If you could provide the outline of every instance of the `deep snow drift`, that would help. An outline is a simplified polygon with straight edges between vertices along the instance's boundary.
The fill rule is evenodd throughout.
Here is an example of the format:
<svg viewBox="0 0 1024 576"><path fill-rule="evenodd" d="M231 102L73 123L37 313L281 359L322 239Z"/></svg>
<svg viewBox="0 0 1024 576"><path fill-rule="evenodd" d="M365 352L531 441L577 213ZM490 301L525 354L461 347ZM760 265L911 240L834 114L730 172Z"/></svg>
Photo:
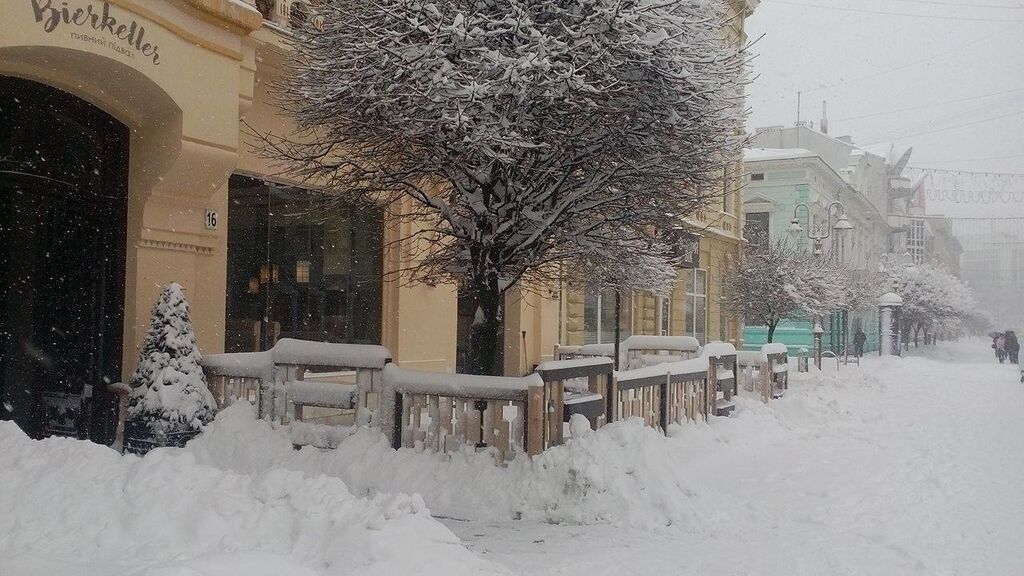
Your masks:
<svg viewBox="0 0 1024 576"><path fill-rule="evenodd" d="M633 422L619 423L576 439L533 460L497 467L487 453L448 456L390 450L381 435L365 429L343 439L338 450L293 449L287 433L256 420L247 405L232 406L184 450L161 450L145 458L121 457L106 448L70 440L29 441L9 423L0 428L0 574L149 574L163 576L222 574L492 574L505 564L513 573L611 575L631 571L654 574L849 575L955 574L1016 575L1024 559L1024 389L1012 367L996 364L984 342L953 348L950 344L925 352L932 358L866 359L864 366L812 375L794 375L786 397L769 405L741 397L734 417L671 428L669 438ZM448 529L427 515L441 516Z"/></svg>
<svg viewBox="0 0 1024 576"><path fill-rule="evenodd" d="M197 464L191 453L178 449L159 449L142 458L120 455L106 447L64 438L31 441L12 423L0 421L0 575L113 575L186 576L217 575L262 576L330 574L459 574L464 575L501 573L467 552L449 530L428 515L420 497L399 495L367 499L354 497L340 480L323 476L309 476L279 468L245 475Z"/></svg>

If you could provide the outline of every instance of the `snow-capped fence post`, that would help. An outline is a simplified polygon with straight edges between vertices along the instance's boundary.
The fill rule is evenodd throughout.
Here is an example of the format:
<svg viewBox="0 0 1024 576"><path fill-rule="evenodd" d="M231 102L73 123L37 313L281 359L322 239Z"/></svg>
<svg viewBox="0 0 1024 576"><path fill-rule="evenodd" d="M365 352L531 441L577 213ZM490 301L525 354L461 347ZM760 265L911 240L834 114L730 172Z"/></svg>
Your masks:
<svg viewBox="0 0 1024 576"><path fill-rule="evenodd" d="M767 371L769 376L770 388L770 398L775 399L781 397L788 388L788 349L786 345L778 343L770 343L762 346L761 351L767 359Z"/></svg>

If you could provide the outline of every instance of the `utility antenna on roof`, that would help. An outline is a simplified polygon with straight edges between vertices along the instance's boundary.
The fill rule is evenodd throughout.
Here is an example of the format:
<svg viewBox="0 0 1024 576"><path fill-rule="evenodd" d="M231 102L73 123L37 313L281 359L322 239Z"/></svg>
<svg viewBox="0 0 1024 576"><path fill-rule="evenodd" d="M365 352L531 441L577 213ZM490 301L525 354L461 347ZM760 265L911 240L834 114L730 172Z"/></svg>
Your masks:
<svg viewBox="0 0 1024 576"><path fill-rule="evenodd" d="M820 124L820 130L823 134L828 135L827 105L827 101L823 100L822 103L822 116Z"/></svg>

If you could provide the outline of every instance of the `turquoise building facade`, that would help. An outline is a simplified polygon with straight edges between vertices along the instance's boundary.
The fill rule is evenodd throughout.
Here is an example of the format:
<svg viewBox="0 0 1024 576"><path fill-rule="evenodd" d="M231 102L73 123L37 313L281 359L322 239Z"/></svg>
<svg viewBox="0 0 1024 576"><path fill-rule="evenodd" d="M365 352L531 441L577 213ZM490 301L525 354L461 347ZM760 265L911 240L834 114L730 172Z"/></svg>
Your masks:
<svg viewBox="0 0 1024 576"><path fill-rule="evenodd" d="M881 255L888 251L892 231L884 215L884 204L873 193L865 194L850 182L872 182L872 175L863 173L873 168L884 172L887 168L885 159L856 148L844 141L800 127L791 129L805 131L803 143L817 149L797 148L759 148L748 150L745 156L744 235L749 243L785 241L793 243L798 249L810 249L810 243L805 234L793 239L788 230L798 204L806 204L810 210L800 209L796 216L805 230L828 223L827 207L834 201L841 201L854 230L838 233L833 230L824 247L852 269L877 270ZM844 312L838 311L822 319L823 330L823 349L841 354L845 346L854 353L854 336L859 329L866 335L865 353L877 351L879 340L878 309ZM773 341L785 344L796 353L802 348L813 350L813 325L810 318L795 317L783 320L775 330ZM767 326L747 325L742 332L742 348L755 351L767 341ZM759 132L753 144L770 143L774 139L792 141L792 133L783 139L771 134L763 135Z"/></svg>

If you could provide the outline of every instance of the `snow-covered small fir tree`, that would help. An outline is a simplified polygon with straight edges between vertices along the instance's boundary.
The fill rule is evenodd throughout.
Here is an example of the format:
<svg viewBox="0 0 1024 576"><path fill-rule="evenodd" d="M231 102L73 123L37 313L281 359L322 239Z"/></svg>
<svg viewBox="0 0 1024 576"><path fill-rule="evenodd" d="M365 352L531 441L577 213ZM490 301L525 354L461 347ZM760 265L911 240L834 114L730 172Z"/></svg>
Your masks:
<svg viewBox="0 0 1024 576"><path fill-rule="evenodd" d="M171 283L163 289L152 313L151 325L144 339L138 367L129 381L130 393L126 425L127 450L137 452L144 452L153 447L169 445L181 445L213 419L216 411L216 403L206 384L200 363L201 357L190 320L188 303L179 284Z"/></svg>

